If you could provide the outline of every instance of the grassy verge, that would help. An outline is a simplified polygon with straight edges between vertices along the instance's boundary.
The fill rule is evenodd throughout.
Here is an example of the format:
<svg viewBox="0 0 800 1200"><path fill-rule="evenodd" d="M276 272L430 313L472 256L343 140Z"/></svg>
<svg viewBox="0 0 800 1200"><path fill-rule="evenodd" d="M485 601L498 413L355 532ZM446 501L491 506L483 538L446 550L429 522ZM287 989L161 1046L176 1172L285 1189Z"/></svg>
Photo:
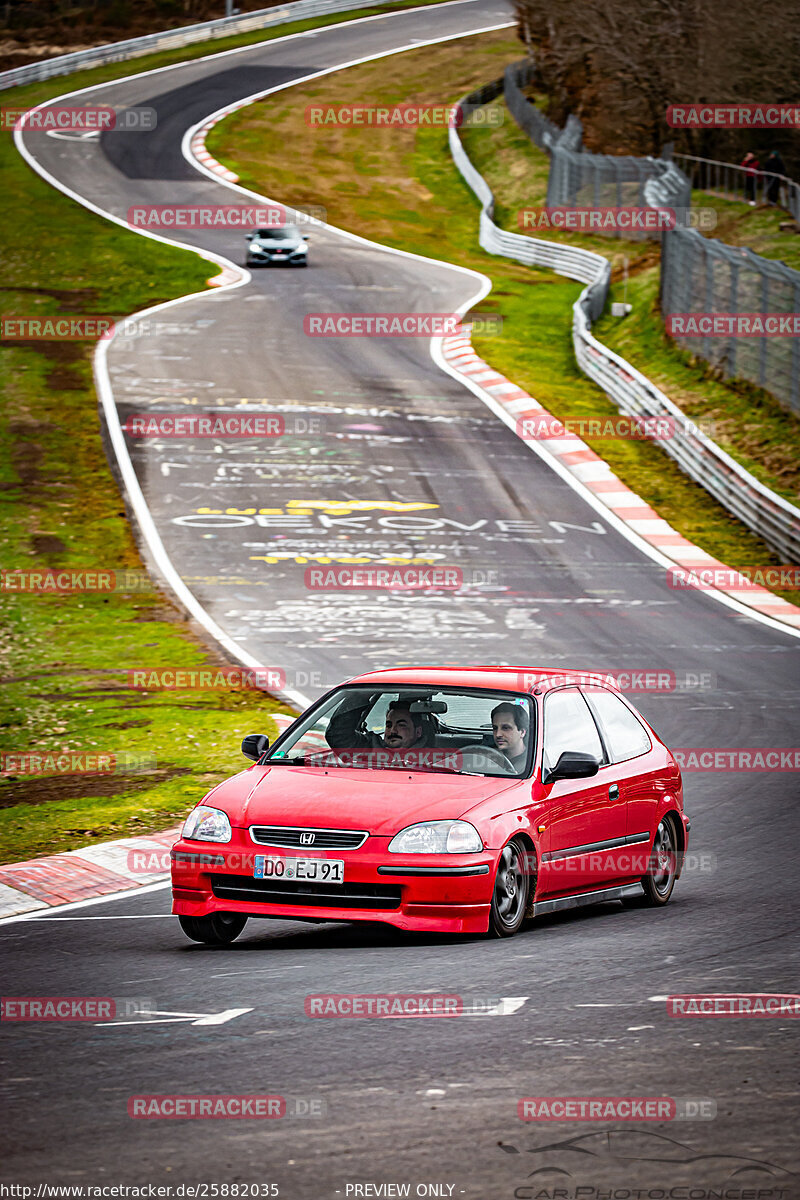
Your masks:
<svg viewBox="0 0 800 1200"><path fill-rule="evenodd" d="M122 768L115 774L39 776L6 770L0 778L0 861L8 861L164 827L178 820L213 785L245 763L238 750L242 735L259 729L274 737L277 730L269 714L284 707L255 691L136 692L126 687L126 671L136 667L197 669L219 664L168 603L154 592L135 595L30 596L0 592L0 644L3 696L0 712L0 750L6 753L97 753L153 759L155 766L143 773ZM91 343L3 343L0 434L0 522L3 568L136 568L141 566L101 442L91 370ZM3 315L58 315L125 314L202 288L213 268L186 251L127 235L50 188L25 165L7 133L0 136L0 159L13 225L5 224L0 240L5 266L2 307ZM138 59L132 68L141 70L332 23L339 18L326 18ZM29 106L66 91L130 74L132 64L124 63L13 90L14 107ZM375 15L381 8L347 15Z"/></svg>
<svg viewBox="0 0 800 1200"><path fill-rule="evenodd" d="M796 504L800 495L800 419L787 412L771 394L744 381L721 382L703 361L694 359L665 336L658 306L660 251L653 242L626 242L550 231L544 236L549 240L566 241L606 255L612 265L611 300L628 300L634 311L622 321L610 316L610 306L593 328L594 335L644 373L753 475L766 485ZM464 141L469 155L496 193L496 222L509 230L519 230L518 212L545 203L549 161L546 154L533 145L505 111L506 122L488 135L475 129L466 131ZM754 251L783 259L789 266L800 251L800 237L777 228L786 215L774 209L755 209L696 192L694 206L713 207L719 216L714 236L730 244L747 245Z"/></svg>
<svg viewBox="0 0 800 1200"><path fill-rule="evenodd" d="M161 67L191 61L204 56L333 25L403 9L427 6L443 0L398 0L396 2L348 12L287 23L279 26L197 43L174 50L166 50L117 63L90 68L54 79L2 90L6 102L14 107L30 107L54 96Z"/></svg>
<svg viewBox="0 0 800 1200"><path fill-rule="evenodd" d="M571 308L581 287L557 276L483 254L477 247L477 204L452 165L443 131L324 127L309 132L303 122L304 105L318 101L347 104L356 95L364 104L451 103L472 88L498 76L520 51L509 33L500 31L451 44L412 51L383 62L355 67L320 82L299 86L235 113L214 128L208 142L210 151L239 174L245 186L295 205L323 204L331 222L388 244L475 268L491 276L495 288L479 308L503 314L503 335L475 339L476 348L492 365L522 386L561 419L616 415L616 407L578 371L570 344ZM622 478L686 536L733 566L774 562L767 548L682 474L655 444L604 440L592 444ZM501 130L470 129L465 133L469 152L500 195L506 180L514 178L521 201L504 196L506 213L542 198L541 164L532 163L528 141L508 119ZM640 268L654 252L649 246L621 250L606 246L612 255L636 255ZM294 148L290 164L281 149L289 142Z"/></svg>

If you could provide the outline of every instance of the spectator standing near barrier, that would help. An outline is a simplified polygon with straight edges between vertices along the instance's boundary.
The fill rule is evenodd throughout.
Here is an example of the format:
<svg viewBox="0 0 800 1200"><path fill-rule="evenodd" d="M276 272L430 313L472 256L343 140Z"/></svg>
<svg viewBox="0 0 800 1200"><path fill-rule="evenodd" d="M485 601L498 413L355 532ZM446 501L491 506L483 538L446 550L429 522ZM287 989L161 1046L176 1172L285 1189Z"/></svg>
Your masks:
<svg viewBox="0 0 800 1200"><path fill-rule="evenodd" d="M752 206L756 205L756 190L760 164L758 158L752 151L748 151L745 156L740 165L745 169L746 173L745 187L747 202Z"/></svg>
<svg viewBox="0 0 800 1200"><path fill-rule="evenodd" d="M766 196L769 203L775 205L779 203L781 181L779 176L786 176L786 168L783 160L778 151L772 150L764 165L765 172L770 173L767 177L767 191Z"/></svg>

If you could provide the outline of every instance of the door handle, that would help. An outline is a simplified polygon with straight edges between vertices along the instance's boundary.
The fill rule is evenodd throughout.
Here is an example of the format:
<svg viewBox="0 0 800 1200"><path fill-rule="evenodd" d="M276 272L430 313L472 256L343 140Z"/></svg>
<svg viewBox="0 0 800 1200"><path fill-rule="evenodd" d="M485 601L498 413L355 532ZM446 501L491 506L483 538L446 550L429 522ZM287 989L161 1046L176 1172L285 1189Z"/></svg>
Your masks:
<svg viewBox="0 0 800 1200"><path fill-rule="evenodd" d="M619 788L616 783L609 786L608 794L610 799L615 800L619 798Z"/></svg>

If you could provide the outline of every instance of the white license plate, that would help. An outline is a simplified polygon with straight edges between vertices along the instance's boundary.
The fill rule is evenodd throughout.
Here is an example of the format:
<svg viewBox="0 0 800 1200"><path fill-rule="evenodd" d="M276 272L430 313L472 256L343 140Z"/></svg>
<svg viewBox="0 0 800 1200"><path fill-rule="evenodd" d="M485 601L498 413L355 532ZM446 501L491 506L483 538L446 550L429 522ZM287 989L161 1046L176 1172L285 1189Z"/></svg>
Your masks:
<svg viewBox="0 0 800 1200"><path fill-rule="evenodd" d="M291 858L280 856L266 856L256 855L254 867L254 878L279 879L340 884L344 883L344 860L313 858Z"/></svg>

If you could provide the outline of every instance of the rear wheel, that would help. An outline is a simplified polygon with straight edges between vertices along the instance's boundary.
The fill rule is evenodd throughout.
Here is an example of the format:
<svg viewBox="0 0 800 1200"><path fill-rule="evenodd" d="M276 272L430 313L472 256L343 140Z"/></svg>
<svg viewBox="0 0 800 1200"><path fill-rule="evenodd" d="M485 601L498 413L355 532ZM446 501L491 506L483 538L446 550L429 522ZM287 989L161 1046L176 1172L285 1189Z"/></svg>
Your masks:
<svg viewBox="0 0 800 1200"><path fill-rule="evenodd" d="M179 916L180 925L186 935L192 940L211 945L226 945L232 943L243 930L247 921L247 916L242 914L218 912L205 917Z"/></svg>
<svg viewBox="0 0 800 1200"><path fill-rule="evenodd" d="M674 827L670 818L666 817L661 820L656 831L653 848L650 858L648 872L641 881L646 903L653 906L665 905L669 900L676 881L678 861L678 850Z"/></svg>
<svg viewBox="0 0 800 1200"><path fill-rule="evenodd" d="M530 877L526 869L528 852L522 842L513 838L501 853L496 875L491 908L489 926L489 934L496 937L509 937L514 935L522 925L527 907Z"/></svg>

